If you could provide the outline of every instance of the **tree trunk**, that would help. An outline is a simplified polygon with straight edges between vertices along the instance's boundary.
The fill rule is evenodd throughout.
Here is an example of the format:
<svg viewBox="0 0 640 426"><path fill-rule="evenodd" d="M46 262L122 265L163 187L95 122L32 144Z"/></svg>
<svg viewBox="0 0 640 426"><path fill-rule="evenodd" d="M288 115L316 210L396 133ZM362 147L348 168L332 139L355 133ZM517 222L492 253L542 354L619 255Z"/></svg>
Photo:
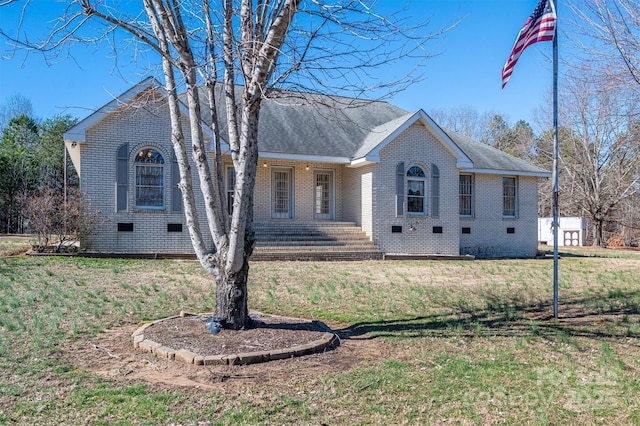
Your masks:
<svg viewBox="0 0 640 426"><path fill-rule="evenodd" d="M223 255L218 262L218 269L220 273L216 278L216 304L215 317L224 319L223 327L227 329L238 330L243 329L249 326L250 322L248 306L248 294L247 285L249 268L248 255L244 255L241 268L236 273L227 273L224 266L225 260Z"/></svg>
<svg viewBox="0 0 640 426"><path fill-rule="evenodd" d="M595 240L594 242L596 246L601 247L605 247L604 236L604 221L601 219L596 219L595 222Z"/></svg>

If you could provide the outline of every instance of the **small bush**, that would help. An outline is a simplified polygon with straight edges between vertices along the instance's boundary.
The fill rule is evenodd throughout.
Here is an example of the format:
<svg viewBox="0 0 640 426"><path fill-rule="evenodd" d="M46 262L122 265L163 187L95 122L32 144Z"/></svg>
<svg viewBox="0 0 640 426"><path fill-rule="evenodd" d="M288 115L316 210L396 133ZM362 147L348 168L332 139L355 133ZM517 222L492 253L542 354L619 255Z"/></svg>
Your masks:
<svg viewBox="0 0 640 426"><path fill-rule="evenodd" d="M47 185L41 188L37 194L26 201L27 208L26 215L31 232L35 235L37 243L35 249L39 251L51 251L58 252L74 250L76 248L71 243L85 238L90 235L101 220L101 212L97 210L92 210L79 189L69 189L66 199L61 189L55 189Z"/></svg>

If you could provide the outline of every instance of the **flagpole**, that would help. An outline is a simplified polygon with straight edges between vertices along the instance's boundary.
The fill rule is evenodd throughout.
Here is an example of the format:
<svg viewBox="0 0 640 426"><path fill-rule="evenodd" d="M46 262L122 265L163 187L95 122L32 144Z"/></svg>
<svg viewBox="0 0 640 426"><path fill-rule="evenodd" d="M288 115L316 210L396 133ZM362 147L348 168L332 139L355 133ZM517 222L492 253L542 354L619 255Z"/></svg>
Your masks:
<svg viewBox="0 0 640 426"><path fill-rule="evenodd" d="M553 157L553 230L554 251L553 274L553 316L558 319L558 232L559 228L558 209L559 183L558 185L558 158L559 154L558 133L558 36L558 29L557 8L555 8L555 0L550 0L554 7L556 15L556 20L555 35L553 39L553 122L554 134Z"/></svg>
<svg viewBox="0 0 640 426"><path fill-rule="evenodd" d="M555 0L539 0L538 4L519 32L511 52L502 70L502 88L504 89L511 76L518 59L526 47L534 43L544 41L553 41L553 120L554 136L553 159L553 235L554 255L553 278L553 317L558 318L558 233L559 229L558 210L558 121L558 60L557 13Z"/></svg>

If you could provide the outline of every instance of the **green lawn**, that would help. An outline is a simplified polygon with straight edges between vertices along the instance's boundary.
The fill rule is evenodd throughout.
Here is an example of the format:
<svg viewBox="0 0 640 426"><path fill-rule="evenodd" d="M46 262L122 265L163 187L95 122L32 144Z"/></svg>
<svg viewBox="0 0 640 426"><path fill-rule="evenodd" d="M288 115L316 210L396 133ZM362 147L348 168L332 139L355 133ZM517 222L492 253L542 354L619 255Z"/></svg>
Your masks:
<svg viewBox="0 0 640 426"><path fill-rule="evenodd" d="M267 313L320 319L356 338L371 337L363 342L385 352L345 369L319 369L319 374L282 374L247 382L245 386L222 384L213 390L153 384L138 380L110 379L93 373L61 355L108 330L175 314L180 311L211 311L215 300L209 279L196 262L6 256L10 244L0 238L0 309L0 424L198 424L609 424L640 424L640 252L582 249L563 252L560 264L560 319L550 318L552 293L552 260L335 262L258 262L251 264L250 308Z"/></svg>

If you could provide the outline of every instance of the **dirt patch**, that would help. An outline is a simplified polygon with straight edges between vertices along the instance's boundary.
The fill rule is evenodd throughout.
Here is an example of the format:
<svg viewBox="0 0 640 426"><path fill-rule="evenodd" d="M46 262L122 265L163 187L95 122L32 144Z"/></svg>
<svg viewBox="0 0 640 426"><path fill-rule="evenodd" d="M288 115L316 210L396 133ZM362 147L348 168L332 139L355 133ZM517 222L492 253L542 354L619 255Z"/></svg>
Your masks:
<svg viewBox="0 0 640 426"><path fill-rule="evenodd" d="M354 337L342 332L344 328L339 325L331 328L341 337L339 345L320 353L250 365L223 365L199 366L168 360L134 348L131 335L139 326L129 325L107 331L93 339L80 342L73 348L63 348L62 357L76 367L118 381L142 380L163 387L187 387L201 389L231 389L251 383L283 384L293 380L300 381L311 380L319 375L334 372L343 372L360 365L366 365L374 361L389 358L392 350L382 339L371 339L365 335ZM220 333L217 345L232 349L234 345L243 344L238 336L251 332L250 344L263 347L299 344L314 340L320 332L316 330L289 330L284 335L281 329L266 326L237 332L226 331ZM178 322L173 326L188 325L183 331L178 328L176 335L190 335L195 343L206 341L211 336L204 325L193 320L190 324L185 321ZM162 336L158 334L154 339L163 340ZM210 346L208 350L217 350Z"/></svg>

